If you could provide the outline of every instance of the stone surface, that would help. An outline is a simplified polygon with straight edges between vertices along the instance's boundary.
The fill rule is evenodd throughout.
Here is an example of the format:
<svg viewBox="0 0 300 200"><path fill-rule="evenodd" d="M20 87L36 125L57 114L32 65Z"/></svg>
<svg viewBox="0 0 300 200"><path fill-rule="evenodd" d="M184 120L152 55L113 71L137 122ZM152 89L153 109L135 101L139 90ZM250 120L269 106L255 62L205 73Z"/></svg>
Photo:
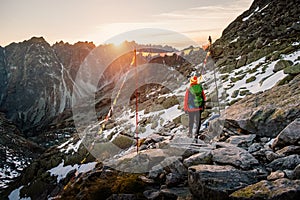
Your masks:
<svg viewBox="0 0 300 200"><path fill-rule="evenodd" d="M279 171L271 172L271 173L267 178L267 180L271 181L283 178L285 177L285 173L283 171L277 170Z"/></svg>
<svg viewBox="0 0 300 200"><path fill-rule="evenodd" d="M271 168L273 170L278 170L293 169L298 165L300 164L300 155L292 155L285 157L276 159L267 165L267 167Z"/></svg>
<svg viewBox="0 0 300 200"><path fill-rule="evenodd" d="M230 195L231 198L235 200L265 199L274 200L280 199L289 200L294 200L298 198L300 194L300 180L291 180L283 178L284 179L280 179L273 181L268 181L264 180L257 183L244 188L235 192Z"/></svg>
<svg viewBox="0 0 300 200"><path fill-rule="evenodd" d="M300 64L295 64L297 65L290 66L284 69L284 72L285 74L296 75L300 73Z"/></svg>
<svg viewBox="0 0 300 200"><path fill-rule="evenodd" d="M258 135L256 137L267 137L274 138L288 125L300 116L300 102L297 100L300 99L300 86L299 88L300 75L298 75L288 84L284 85L273 88L258 95L257 94L249 95L245 97L231 106L226 110L226 114L220 117L215 123L225 124L223 125L226 126L240 128L242 131ZM283 92L285 94L285 98L283 100L282 96Z"/></svg>
<svg viewBox="0 0 300 200"><path fill-rule="evenodd" d="M232 147L223 148L219 148L212 151L212 161L222 165L226 164L234 166L238 168L245 169L252 169L253 167L254 166L259 164L258 160L253 157L249 152L243 149L237 147L231 146Z"/></svg>
<svg viewBox="0 0 300 200"><path fill-rule="evenodd" d="M277 62L274 67L273 72L275 72L275 73L286 68L290 66L292 66L293 62L285 60L281 60Z"/></svg>
<svg viewBox="0 0 300 200"><path fill-rule="evenodd" d="M200 199L213 199L215 200L228 199L229 194L241 188L245 187L258 181L256 177L256 173L251 171L244 171L238 170L231 166L202 165L196 165L198 166L193 166L189 168L188 182L191 192L195 198Z"/></svg>
<svg viewBox="0 0 300 200"><path fill-rule="evenodd" d="M298 154L299 156L300 152L300 146L296 146L292 145L291 146L287 146L275 152L279 155L282 156L286 156L296 154Z"/></svg>
<svg viewBox="0 0 300 200"><path fill-rule="evenodd" d="M256 136L255 134L250 134L250 135L234 136L230 136L232 137L228 138L226 142L230 143L231 144L235 145L239 147L246 147L244 148L251 146Z"/></svg>
<svg viewBox="0 0 300 200"><path fill-rule="evenodd" d="M282 130L276 138L272 146L272 148L283 147L290 145L293 145L298 144L299 140L300 142L300 118L297 118L284 129Z"/></svg>
<svg viewBox="0 0 300 200"><path fill-rule="evenodd" d="M212 164L212 156L211 151L203 151L201 152L191 156L183 161L184 166L189 167L193 165L206 164Z"/></svg>
<svg viewBox="0 0 300 200"><path fill-rule="evenodd" d="M300 164L298 164L294 170L293 173L293 179L300 179Z"/></svg>

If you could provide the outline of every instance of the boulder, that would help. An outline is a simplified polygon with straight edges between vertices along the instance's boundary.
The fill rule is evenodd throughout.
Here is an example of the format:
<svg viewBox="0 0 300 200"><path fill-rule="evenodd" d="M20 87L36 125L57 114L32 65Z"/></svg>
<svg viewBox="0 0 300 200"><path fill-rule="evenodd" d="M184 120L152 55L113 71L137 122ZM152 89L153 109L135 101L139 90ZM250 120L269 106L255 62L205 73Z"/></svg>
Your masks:
<svg viewBox="0 0 300 200"><path fill-rule="evenodd" d="M243 147L245 148L251 146L256 136L255 134L251 134L249 135L233 136L232 136L225 141L231 144L235 145L239 147Z"/></svg>
<svg viewBox="0 0 300 200"><path fill-rule="evenodd" d="M230 193L254 183L258 181L256 177L257 172L251 171L244 171L233 168L235 167L228 166L204 165L196 165L198 166L193 166L189 168L188 182L192 195L197 199L205 199L209 200L211 199L216 200L227 199Z"/></svg>
<svg viewBox="0 0 300 200"><path fill-rule="evenodd" d="M263 146L259 143L253 143L250 147L249 145L248 152L251 153L252 153L260 150Z"/></svg>
<svg viewBox="0 0 300 200"><path fill-rule="evenodd" d="M183 161L184 166L189 167L193 165L206 164L212 164L212 156L211 151L207 150L208 151L203 151L191 156L191 157L188 158Z"/></svg>
<svg viewBox="0 0 300 200"><path fill-rule="evenodd" d="M300 179L300 164L296 165L298 166L293 170L293 179Z"/></svg>
<svg viewBox="0 0 300 200"><path fill-rule="evenodd" d="M111 195L108 199L107 197L107 200L136 200L137 198L135 194L115 194Z"/></svg>
<svg viewBox="0 0 300 200"><path fill-rule="evenodd" d="M299 156L300 152L300 146L296 146L292 145L291 146L287 146L277 151L276 150L276 154L277 154L281 156L286 156L296 154L298 154Z"/></svg>
<svg viewBox="0 0 300 200"><path fill-rule="evenodd" d="M130 147L134 144L134 140L131 138L127 136L121 135L119 133L119 135L115 137L112 141L112 143L121 149L126 149Z"/></svg>
<svg viewBox="0 0 300 200"><path fill-rule="evenodd" d="M169 190L165 189L158 191L160 190L156 190L152 189L154 190L147 190L143 192L143 195L147 198L145 199L152 200L156 200L165 199L176 200L178 198L177 194L176 194L173 192Z"/></svg>
<svg viewBox="0 0 300 200"><path fill-rule="evenodd" d="M275 72L275 73L288 67L293 65L293 62L286 60L281 60L277 62L274 67L273 72Z"/></svg>
<svg viewBox="0 0 300 200"><path fill-rule="evenodd" d="M300 139L300 118L297 118L291 123L283 130L282 130L276 138L272 146L272 148L280 147L284 147L290 145L295 145L299 143Z"/></svg>
<svg viewBox="0 0 300 200"><path fill-rule="evenodd" d="M245 65L246 65L247 60L247 56L246 55L242 55L244 56L240 56L242 57L238 60L236 68L239 68Z"/></svg>
<svg viewBox="0 0 300 200"><path fill-rule="evenodd" d="M271 173L267 178L267 180L271 181L274 180L280 179L285 177L285 173L283 171L279 170L278 171L272 172Z"/></svg>
<svg viewBox="0 0 300 200"><path fill-rule="evenodd" d="M230 195L231 198L235 200L240 200L261 199L276 200L280 199L289 200L293 200L298 198L300 194L300 180L291 180L284 178L273 181L268 181L264 180L252 185L246 187L235 192Z"/></svg>
<svg viewBox="0 0 300 200"><path fill-rule="evenodd" d="M212 158L213 162L224 165L225 164L234 166L238 168L245 169L251 169L255 166L259 165L259 163L257 159L252 156L249 152L243 149L233 146L228 146L230 147L223 148L219 148L212 151Z"/></svg>
<svg viewBox="0 0 300 200"><path fill-rule="evenodd" d="M166 180L165 184L169 187L173 186L177 186L177 185L181 184L182 180L182 178L180 174L176 173L170 173L166 175Z"/></svg>
<svg viewBox="0 0 300 200"><path fill-rule="evenodd" d="M276 159L280 157L280 156L272 151L268 150L265 151L265 156L268 161L271 162Z"/></svg>
<svg viewBox="0 0 300 200"><path fill-rule="evenodd" d="M299 118L300 112L300 101L299 103L300 95L300 86L299 88L300 75L296 75L287 85L276 86L269 90L255 94L248 95L241 100L235 103L226 109L226 113L222 114L214 123L219 123L226 127L232 128L230 127L239 128L246 133L256 134L258 138L263 137L274 138L288 125L297 118ZM216 127L214 132L218 131L220 127ZM283 93L285 94L285 98L281 98Z"/></svg>
<svg viewBox="0 0 300 200"><path fill-rule="evenodd" d="M273 171L278 170L293 169L298 165L300 164L300 155L292 155L285 157L276 159L267 165L267 167L271 168Z"/></svg>
<svg viewBox="0 0 300 200"><path fill-rule="evenodd" d="M300 73L300 64L295 65L291 66L290 66L284 69L284 73L287 74L296 75Z"/></svg>

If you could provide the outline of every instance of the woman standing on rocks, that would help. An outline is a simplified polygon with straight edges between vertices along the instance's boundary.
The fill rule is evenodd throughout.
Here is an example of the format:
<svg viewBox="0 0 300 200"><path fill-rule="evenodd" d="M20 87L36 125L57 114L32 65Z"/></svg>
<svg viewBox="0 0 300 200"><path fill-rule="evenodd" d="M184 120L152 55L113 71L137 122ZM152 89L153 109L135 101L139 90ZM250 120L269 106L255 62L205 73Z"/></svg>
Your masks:
<svg viewBox="0 0 300 200"><path fill-rule="evenodd" d="M198 78L197 76L193 76L190 80L190 84L189 89L188 87L185 94L184 103L184 111L188 113L189 119L189 130L188 137L192 137L193 135L193 127L196 119L196 131L194 136L196 140L199 135L199 133L201 125L201 114L204 109L206 100L206 98L202 85L198 82Z"/></svg>

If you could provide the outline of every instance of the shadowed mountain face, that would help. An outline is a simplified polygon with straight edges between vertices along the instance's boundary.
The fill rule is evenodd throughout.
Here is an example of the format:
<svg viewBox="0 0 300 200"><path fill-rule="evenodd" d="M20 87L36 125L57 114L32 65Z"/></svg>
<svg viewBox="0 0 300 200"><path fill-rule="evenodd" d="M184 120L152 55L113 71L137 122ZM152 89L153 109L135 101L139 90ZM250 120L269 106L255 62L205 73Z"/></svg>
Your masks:
<svg viewBox="0 0 300 200"><path fill-rule="evenodd" d="M43 38L33 38L18 44L13 43L0 50L0 63L1 73L0 77L1 103L1 108L5 110L8 117L14 121L18 126L29 135L34 135L33 127L40 127L48 123L52 118L70 107L71 96L73 87L72 82L78 68L85 57L95 46L90 43L79 43L72 45L62 43L58 43L51 47ZM27 132L30 128L33 131Z"/></svg>

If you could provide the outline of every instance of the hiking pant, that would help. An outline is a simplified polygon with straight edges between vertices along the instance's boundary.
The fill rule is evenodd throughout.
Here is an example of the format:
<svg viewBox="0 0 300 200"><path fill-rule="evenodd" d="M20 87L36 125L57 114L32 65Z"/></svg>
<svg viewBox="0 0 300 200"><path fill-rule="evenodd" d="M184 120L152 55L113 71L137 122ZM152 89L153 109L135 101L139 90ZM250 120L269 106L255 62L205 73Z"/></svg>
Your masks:
<svg viewBox="0 0 300 200"><path fill-rule="evenodd" d="M196 121L196 131L194 137L198 136L199 134L200 129L201 125L201 110L197 111L191 112L188 113L189 117L189 135L191 135L192 136L194 124Z"/></svg>

